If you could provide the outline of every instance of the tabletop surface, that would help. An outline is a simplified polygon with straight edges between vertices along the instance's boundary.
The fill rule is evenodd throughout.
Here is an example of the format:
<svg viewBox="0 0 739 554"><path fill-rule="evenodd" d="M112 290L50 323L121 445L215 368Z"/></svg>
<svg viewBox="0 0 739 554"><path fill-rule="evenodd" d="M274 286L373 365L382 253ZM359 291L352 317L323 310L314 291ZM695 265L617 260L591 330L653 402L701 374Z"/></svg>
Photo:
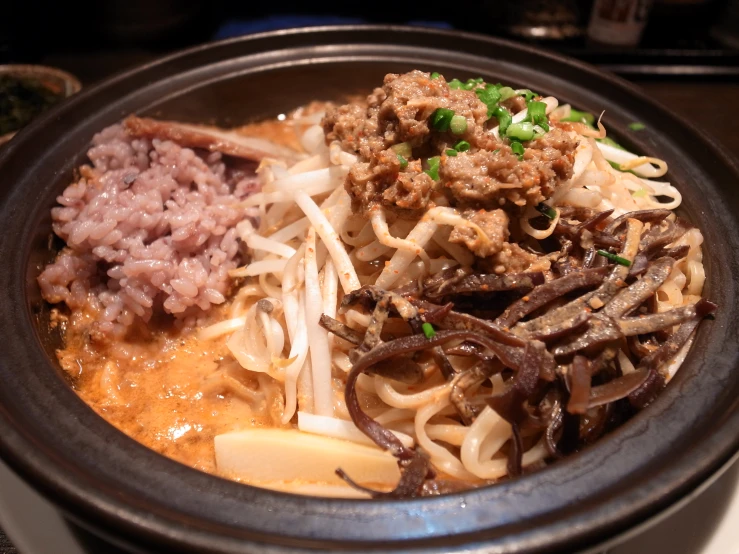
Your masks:
<svg viewBox="0 0 739 554"><path fill-rule="evenodd" d="M739 157L739 134L736 130L735 118L729 116L739 97L739 82L692 79L641 79L631 80L656 100L695 124L713 137L735 158ZM74 74L87 86L115 72L149 61L153 56L146 52L133 50L128 52L87 54L81 55L49 56L43 63L64 69ZM0 529L0 554L18 554L16 550Z"/></svg>

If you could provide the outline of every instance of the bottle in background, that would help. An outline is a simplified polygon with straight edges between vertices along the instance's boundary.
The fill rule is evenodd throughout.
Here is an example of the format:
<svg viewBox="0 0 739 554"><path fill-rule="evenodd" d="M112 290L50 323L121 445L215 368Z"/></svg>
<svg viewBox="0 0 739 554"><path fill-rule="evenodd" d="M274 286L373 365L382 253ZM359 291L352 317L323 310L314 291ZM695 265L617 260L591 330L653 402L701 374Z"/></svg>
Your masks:
<svg viewBox="0 0 739 554"><path fill-rule="evenodd" d="M636 46L641 39L652 5L652 0L595 0L586 34L590 40L601 44L617 46Z"/></svg>

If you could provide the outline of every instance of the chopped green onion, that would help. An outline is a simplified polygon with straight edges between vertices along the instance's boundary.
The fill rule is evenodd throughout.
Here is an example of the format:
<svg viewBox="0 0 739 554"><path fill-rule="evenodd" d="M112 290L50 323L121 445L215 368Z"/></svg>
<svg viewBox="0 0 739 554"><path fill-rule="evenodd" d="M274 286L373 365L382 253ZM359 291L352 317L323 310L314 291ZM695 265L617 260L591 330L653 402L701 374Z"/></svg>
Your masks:
<svg viewBox="0 0 739 554"><path fill-rule="evenodd" d="M516 123L509 125L504 136L521 141L527 141L534 138L534 131L532 122L525 122Z"/></svg>
<svg viewBox="0 0 739 554"><path fill-rule="evenodd" d="M607 160L609 164L612 167L617 170L622 172L631 173L635 175L637 175L631 170L623 170L619 164L615 162L608 160Z"/></svg>
<svg viewBox="0 0 739 554"><path fill-rule="evenodd" d="M454 147L454 149L458 152L464 152L469 150L471 146L470 143L464 140L460 140Z"/></svg>
<svg viewBox="0 0 739 554"><path fill-rule="evenodd" d="M600 139L596 139L596 141L600 142L609 146L611 146L618 149L626 151L626 149L618 143L609 137L607 137Z"/></svg>
<svg viewBox="0 0 739 554"><path fill-rule="evenodd" d="M411 146L409 142L404 142L395 145L390 148L397 154L402 156L406 158L412 158L412 150Z"/></svg>
<svg viewBox="0 0 739 554"><path fill-rule="evenodd" d="M647 197L648 193L647 189L641 188L636 191L632 192L632 197L639 198L643 197Z"/></svg>
<svg viewBox="0 0 739 554"><path fill-rule="evenodd" d="M493 152L493 154L496 154L500 152L500 149L495 149Z"/></svg>
<svg viewBox="0 0 739 554"><path fill-rule="evenodd" d="M457 150L453 149L446 149L445 153L446 153L447 156L455 157L458 153Z"/></svg>
<svg viewBox="0 0 739 554"><path fill-rule="evenodd" d="M436 72L432 72L430 76L431 79L433 80L437 79L441 76L440 73Z"/></svg>
<svg viewBox="0 0 739 554"><path fill-rule="evenodd" d="M631 262L627 259L611 253L604 250L597 250L597 254L602 256L614 262L624 266L631 266Z"/></svg>
<svg viewBox="0 0 739 554"><path fill-rule="evenodd" d="M466 90L471 90L476 87L474 86L480 85L484 83L483 79L480 77L473 79L472 78L468 79L466 83L463 88Z"/></svg>
<svg viewBox="0 0 739 554"><path fill-rule="evenodd" d="M489 119L493 115L501 96L497 88L493 85L486 85L483 89L475 89L475 93L482 102L487 105L488 111L487 115Z"/></svg>
<svg viewBox="0 0 739 554"><path fill-rule="evenodd" d="M498 119L499 127L499 135L504 136L506 132L508 127L512 121L512 115L504 108L500 106L496 106L492 112L492 116L496 117Z"/></svg>
<svg viewBox="0 0 739 554"><path fill-rule="evenodd" d="M403 169L407 168L408 164L408 160L406 158L399 154L397 154L397 157L400 163L400 168Z"/></svg>
<svg viewBox="0 0 739 554"><path fill-rule="evenodd" d="M646 128L646 125L640 122L633 122L628 125L628 126L630 130L635 131L640 131Z"/></svg>
<svg viewBox="0 0 739 554"><path fill-rule="evenodd" d="M536 206L536 210L544 215L551 220L553 220L556 218L557 214L556 210L550 206L542 202Z"/></svg>
<svg viewBox="0 0 739 554"><path fill-rule="evenodd" d="M464 133L467 129L467 121L465 117L460 115L455 115L451 118L450 125L450 129L452 133L458 135Z"/></svg>
<svg viewBox="0 0 739 554"><path fill-rule="evenodd" d="M499 93L501 97L499 102L502 102L516 96L516 94L515 90L510 87L505 86L500 88L499 89Z"/></svg>
<svg viewBox="0 0 739 554"><path fill-rule="evenodd" d="M512 151L512 152L518 156L519 161L523 160L524 149L523 145L519 142L515 141L512 141L510 146Z"/></svg>
<svg viewBox="0 0 739 554"><path fill-rule="evenodd" d="M539 126L546 132L549 132L549 127L546 112L546 103L536 101L532 101L527 104L528 111L526 119Z"/></svg>
<svg viewBox="0 0 739 554"><path fill-rule="evenodd" d="M424 171L435 181L439 181L439 175L440 157L438 156L427 159L428 169Z"/></svg>
<svg viewBox="0 0 739 554"><path fill-rule="evenodd" d="M526 114L531 121L536 122L536 118L546 117L546 104L543 102L536 101L532 101L527 104L528 113Z"/></svg>
<svg viewBox="0 0 739 554"><path fill-rule="evenodd" d="M431 339L435 336L436 332L434 329L433 325L427 322L422 323L422 328L423 332L427 339Z"/></svg>
<svg viewBox="0 0 739 554"><path fill-rule="evenodd" d="M571 107L569 116L560 120L564 122L578 122L583 123L587 125L593 126L595 122L595 118L593 114L588 112L577 110Z"/></svg>
<svg viewBox="0 0 739 554"><path fill-rule="evenodd" d="M441 132L445 132L449 130L450 125L451 121L455 114L453 110L445 108L439 108L432 113L431 119L432 127L436 130Z"/></svg>
<svg viewBox="0 0 739 554"><path fill-rule="evenodd" d="M531 101L533 97L539 96L538 94L528 89L523 89L518 91L518 95L523 96L527 102Z"/></svg>
<svg viewBox="0 0 739 554"><path fill-rule="evenodd" d="M449 89L458 90L463 89L464 85L460 80L455 78L448 82Z"/></svg>

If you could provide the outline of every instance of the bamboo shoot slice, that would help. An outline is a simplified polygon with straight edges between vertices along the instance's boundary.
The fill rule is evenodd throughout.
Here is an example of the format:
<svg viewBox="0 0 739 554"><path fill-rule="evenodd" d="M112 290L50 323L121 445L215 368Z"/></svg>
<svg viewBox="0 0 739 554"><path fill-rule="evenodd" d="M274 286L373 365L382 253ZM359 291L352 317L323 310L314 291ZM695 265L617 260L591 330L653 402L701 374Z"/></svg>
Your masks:
<svg viewBox="0 0 739 554"><path fill-rule="evenodd" d="M327 437L305 433L296 430L274 429L254 429L217 435L214 440L217 470L223 475L238 478L253 484L275 482L287 482L339 484L345 483L334 473L339 466L357 482L369 486L394 487L400 478L400 472L395 458L390 454L375 447Z"/></svg>

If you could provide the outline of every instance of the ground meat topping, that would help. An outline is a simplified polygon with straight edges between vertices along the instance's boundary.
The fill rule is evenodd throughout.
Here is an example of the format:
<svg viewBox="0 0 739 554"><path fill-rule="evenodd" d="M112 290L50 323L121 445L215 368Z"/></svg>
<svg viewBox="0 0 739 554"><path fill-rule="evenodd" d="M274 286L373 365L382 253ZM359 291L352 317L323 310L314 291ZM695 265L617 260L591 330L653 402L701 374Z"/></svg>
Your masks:
<svg viewBox="0 0 739 554"><path fill-rule="evenodd" d="M463 205L490 207L505 205L506 199L516 206L535 205L551 196L559 182L565 181L571 177L576 143L569 135L555 128L538 139L528 142L521 162L507 145L501 145L497 151L481 150L467 152L446 158L440 169L441 182L457 202Z"/></svg>
<svg viewBox="0 0 739 554"><path fill-rule="evenodd" d="M491 211L479 210L467 210L462 213L463 217L475 224L483 231L486 237L481 237L479 233L473 228L459 225L454 227L449 238L449 242L465 244L469 250L479 257L486 257L501 251L509 235L508 227L509 219L505 211L499 209Z"/></svg>
<svg viewBox="0 0 739 554"><path fill-rule="evenodd" d="M469 227L455 228L452 237L480 257L490 256L502 251L508 236L508 215L519 215L524 206L534 206L550 197L561 183L571 178L577 141L576 135L554 126L547 132L523 144L523 157L513 152L508 137L499 138L492 130L499 123L490 114L495 106L484 95L487 85L481 82L466 87L450 86L443 77L415 70L402 75L387 74L381 88L375 89L364 102L329 108L322 122L327 143L338 141L345 150L356 154L360 159L350 170L345 183L355 213L366 214L378 204L402 218L418 217L439 201L464 211L469 220L480 219L480 228L490 227L490 241L480 240ZM464 118L465 124L456 127L456 134L449 128L434 127L434 115L441 108L452 111L457 120ZM514 96L500 103L503 108L514 114L526 109L528 105L522 96ZM433 160L439 156L438 173L430 170L429 160ZM468 144L458 151L454 148L461 140ZM512 258L527 258L516 251Z"/></svg>

